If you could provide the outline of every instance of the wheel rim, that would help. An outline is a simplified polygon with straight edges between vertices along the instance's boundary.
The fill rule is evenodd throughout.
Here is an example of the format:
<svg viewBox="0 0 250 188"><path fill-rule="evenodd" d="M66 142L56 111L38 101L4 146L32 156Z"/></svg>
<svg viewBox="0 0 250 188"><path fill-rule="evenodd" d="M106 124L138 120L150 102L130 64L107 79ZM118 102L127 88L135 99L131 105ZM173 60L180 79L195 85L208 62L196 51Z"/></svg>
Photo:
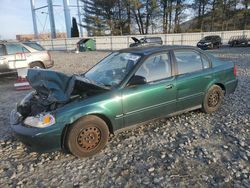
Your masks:
<svg viewBox="0 0 250 188"><path fill-rule="evenodd" d="M208 106L211 107L216 107L218 104L220 100L220 95L218 91L214 91L209 95L208 102Z"/></svg>
<svg viewBox="0 0 250 188"><path fill-rule="evenodd" d="M100 142L101 138L101 133L100 129L94 126L92 126L82 129L78 135L77 139L77 143L81 150L85 151L89 151L97 147Z"/></svg>
<svg viewBox="0 0 250 188"><path fill-rule="evenodd" d="M39 66L35 66L31 68L38 69L43 69Z"/></svg>

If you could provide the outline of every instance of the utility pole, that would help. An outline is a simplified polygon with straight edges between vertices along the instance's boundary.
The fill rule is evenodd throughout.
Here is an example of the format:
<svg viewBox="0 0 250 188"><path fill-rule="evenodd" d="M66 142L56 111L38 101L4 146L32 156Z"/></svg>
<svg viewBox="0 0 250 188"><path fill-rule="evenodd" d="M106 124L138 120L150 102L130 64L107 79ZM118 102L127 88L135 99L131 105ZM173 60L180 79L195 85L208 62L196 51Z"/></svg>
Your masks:
<svg viewBox="0 0 250 188"><path fill-rule="evenodd" d="M69 0L63 0L64 11L65 21L66 28L67 34L67 38L70 38L71 36L71 19L69 7Z"/></svg>
<svg viewBox="0 0 250 188"><path fill-rule="evenodd" d="M52 39L56 38L56 32L55 23L54 16L53 5L52 0L47 0L48 7L48 11L50 22L51 36Z"/></svg>
<svg viewBox="0 0 250 188"><path fill-rule="evenodd" d="M83 30L81 25L80 27L79 23L80 25L82 23L80 11L79 0L77 0L77 4L78 16L78 25L79 25L80 29L80 35L81 33L80 37L83 37Z"/></svg>
<svg viewBox="0 0 250 188"><path fill-rule="evenodd" d="M38 39L38 32L36 18L35 6L35 2L34 1L36 0L30 0L32 15L33 24L34 34L34 38L37 39Z"/></svg>

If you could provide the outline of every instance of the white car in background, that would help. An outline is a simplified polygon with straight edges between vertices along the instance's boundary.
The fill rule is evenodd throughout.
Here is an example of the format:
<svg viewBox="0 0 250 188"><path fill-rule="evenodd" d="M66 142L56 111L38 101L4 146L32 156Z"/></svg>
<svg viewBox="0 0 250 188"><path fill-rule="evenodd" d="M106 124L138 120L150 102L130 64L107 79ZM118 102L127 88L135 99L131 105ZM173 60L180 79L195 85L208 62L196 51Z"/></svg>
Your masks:
<svg viewBox="0 0 250 188"><path fill-rule="evenodd" d="M44 69L52 67L54 65L54 61L51 58L51 57L50 53L41 46L35 42L14 42L0 41L0 74L4 74L14 72L18 69L27 68L39 67Z"/></svg>

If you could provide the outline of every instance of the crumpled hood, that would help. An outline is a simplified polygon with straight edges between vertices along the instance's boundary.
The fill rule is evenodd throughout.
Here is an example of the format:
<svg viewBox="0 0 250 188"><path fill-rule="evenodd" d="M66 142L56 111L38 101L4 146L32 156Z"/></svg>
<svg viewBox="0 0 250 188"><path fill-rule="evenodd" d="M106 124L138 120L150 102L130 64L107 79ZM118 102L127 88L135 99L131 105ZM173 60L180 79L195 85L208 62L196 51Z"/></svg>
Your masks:
<svg viewBox="0 0 250 188"><path fill-rule="evenodd" d="M135 37L131 37L134 42L136 43L140 43L140 40Z"/></svg>
<svg viewBox="0 0 250 188"><path fill-rule="evenodd" d="M63 73L49 70L37 69L29 69L28 71L27 78L28 82L29 82L33 89L35 89L38 94L45 97L48 102L52 103L54 102L63 103L67 102L70 98L71 95L75 94L80 94L84 92L91 91L102 91L109 90L109 88L102 86L90 81L82 76L78 75L75 75L69 76Z"/></svg>

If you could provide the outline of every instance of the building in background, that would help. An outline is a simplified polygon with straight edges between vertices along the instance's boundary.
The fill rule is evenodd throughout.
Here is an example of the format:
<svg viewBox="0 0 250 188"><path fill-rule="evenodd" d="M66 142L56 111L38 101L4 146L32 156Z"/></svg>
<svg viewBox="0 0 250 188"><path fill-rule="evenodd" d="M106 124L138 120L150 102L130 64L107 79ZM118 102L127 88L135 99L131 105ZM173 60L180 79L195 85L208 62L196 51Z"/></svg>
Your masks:
<svg viewBox="0 0 250 188"><path fill-rule="evenodd" d="M18 34L20 35L16 35L16 40L21 41L35 40L35 38L34 34ZM44 34L39 34L38 37L39 40L46 40L51 38L51 34L49 33L42 33ZM56 35L57 38L67 38L67 34L64 32L58 32Z"/></svg>

